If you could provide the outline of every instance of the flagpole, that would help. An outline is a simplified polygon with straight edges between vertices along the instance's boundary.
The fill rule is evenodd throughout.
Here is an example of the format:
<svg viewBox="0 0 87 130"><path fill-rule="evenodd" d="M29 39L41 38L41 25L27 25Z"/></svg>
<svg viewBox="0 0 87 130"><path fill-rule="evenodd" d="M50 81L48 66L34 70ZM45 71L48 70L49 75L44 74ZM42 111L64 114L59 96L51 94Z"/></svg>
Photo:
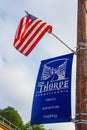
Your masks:
<svg viewBox="0 0 87 130"><path fill-rule="evenodd" d="M71 51L76 55L76 52L73 50L64 42L57 36L52 32L47 32L52 35L58 40ZM25 10L25 12L28 16L29 15L28 11Z"/></svg>
<svg viewBox="0 0 87 130"><path fill-rule="evenodd" d="M76 67L77 65L76 70L76 108L75 125L75 130L87 130L87 0L78 0L78 5L77 22L77 47L78 45L77 52L77 58Z"/></svg>
<svg viewBox="0 0 87 130"><path fill-rule="evenodd" d="M51 34L58 40L71 51L76 55L77 53L73 50L64 42L57 36L53 33L51 31L50 35Z"/></svg>
<svg viewBox="0 0 87 130"><path fill-rule="evenodd" d="M28 11L25 10L25 12L28 16L29 15Z"/></svg>

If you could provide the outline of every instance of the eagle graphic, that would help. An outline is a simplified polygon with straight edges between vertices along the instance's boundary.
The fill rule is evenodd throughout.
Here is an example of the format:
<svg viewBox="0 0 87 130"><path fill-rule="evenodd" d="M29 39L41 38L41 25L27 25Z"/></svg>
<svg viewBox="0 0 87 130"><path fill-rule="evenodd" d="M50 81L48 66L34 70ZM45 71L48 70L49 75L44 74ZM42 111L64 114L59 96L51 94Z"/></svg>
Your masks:
<svg viewBox="0 0 87 130"><path fill-rule="evenodd" d="M67 60L65 60L64 63L63 63L57 67L56 68L50 67L46 65L45 64L42 72L41 80L46 80L50 78L52 80L50 81L61 80L65 79L66 70Z"/></svg>

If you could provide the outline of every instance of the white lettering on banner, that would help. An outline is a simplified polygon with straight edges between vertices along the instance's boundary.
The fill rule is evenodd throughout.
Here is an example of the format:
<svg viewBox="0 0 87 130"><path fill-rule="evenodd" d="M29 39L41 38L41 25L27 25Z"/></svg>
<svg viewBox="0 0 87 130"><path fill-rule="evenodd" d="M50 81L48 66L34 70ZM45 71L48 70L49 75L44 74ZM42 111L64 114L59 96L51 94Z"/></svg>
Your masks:
<svg viewBox="0 0 87 130"><path fill-rule="evenodd" d="M45 102L46 101L48 102L51 101L56 101L56 98L46 98Z"/></svg>
<svg viewBox="0 0 87 130"><path fill-rule="evenodd" d="M42 107L42 110L49 110L52 109L50 110L55 109L59 109L61 107L58 105L55 106L53 105L51 106Z"/></svg>
<svg viewBox="0 0 87 130"><path fill-rule="evenodd" d="M39 82L38 85L39 89L40 88L39 92L36 93L41 93L51 91L59 90L68 89L69 84L68 86L69 80L61 80L63 81L50 82L49 81L45 83L46 82Z"/></svg>
<svg viewBox="0 0 87 130"><path fill-rule="evenodd" d="M46 119L53 118L57 118L57 114L52 114L48 115L43 115L43 118L48 118Z"/></svg>

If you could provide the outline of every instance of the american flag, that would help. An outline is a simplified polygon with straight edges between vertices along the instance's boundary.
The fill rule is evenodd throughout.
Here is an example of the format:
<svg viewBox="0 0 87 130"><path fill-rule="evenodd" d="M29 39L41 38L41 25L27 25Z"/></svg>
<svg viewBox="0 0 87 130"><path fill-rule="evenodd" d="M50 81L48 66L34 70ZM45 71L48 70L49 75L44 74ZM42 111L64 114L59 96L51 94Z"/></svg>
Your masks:
<svg viewBox="0 0 87 130"><path fill-rule="evenodd" d="M28 15L24 17L21 19L15 35L14 43L14 47L20 52L24 54L26 56L28 55L37 44L40 40L45 34L47 32L51 33L52 31L52 26L48 24L42 20L41 20L30 14L28 14Z"/></svg>

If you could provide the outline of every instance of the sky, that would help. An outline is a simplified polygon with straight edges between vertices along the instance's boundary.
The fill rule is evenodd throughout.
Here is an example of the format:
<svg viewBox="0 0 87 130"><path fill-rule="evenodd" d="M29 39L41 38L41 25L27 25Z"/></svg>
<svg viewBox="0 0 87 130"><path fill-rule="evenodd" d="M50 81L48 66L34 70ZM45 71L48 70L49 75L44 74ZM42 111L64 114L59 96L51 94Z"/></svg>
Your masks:
<svg viewBox="0 0 87 130"><path fill-rule="evenodd" d="M8 106L14 107L18 112L21 116L23 120L25 123L29 121L31 115L32 103L35 86L36 81L39 68L42 60L70 53L72 52L67 48L49 33L46 33L45 35L31 53L27 57L23 55L14 48L13 44L15 33L19 23L20 19L26 15L25 10L52 25L53 29L53 33L55 34L62 40L70 47L74 50L76 50L77 36L77 0L68 0L64 1L60 0L43 0L45 1L39 0L14 0L16 1L8 0L0 0L0 109L4 109ZM55 130L65 130L63 129L71 130L75 130L74 125L71 121L71 123L65 123L45 124L44 127L48 130L50 129ZM75 84L76 61L76 57L74 54L72 77L72 115L74 115L75 111Z"/></svg>

